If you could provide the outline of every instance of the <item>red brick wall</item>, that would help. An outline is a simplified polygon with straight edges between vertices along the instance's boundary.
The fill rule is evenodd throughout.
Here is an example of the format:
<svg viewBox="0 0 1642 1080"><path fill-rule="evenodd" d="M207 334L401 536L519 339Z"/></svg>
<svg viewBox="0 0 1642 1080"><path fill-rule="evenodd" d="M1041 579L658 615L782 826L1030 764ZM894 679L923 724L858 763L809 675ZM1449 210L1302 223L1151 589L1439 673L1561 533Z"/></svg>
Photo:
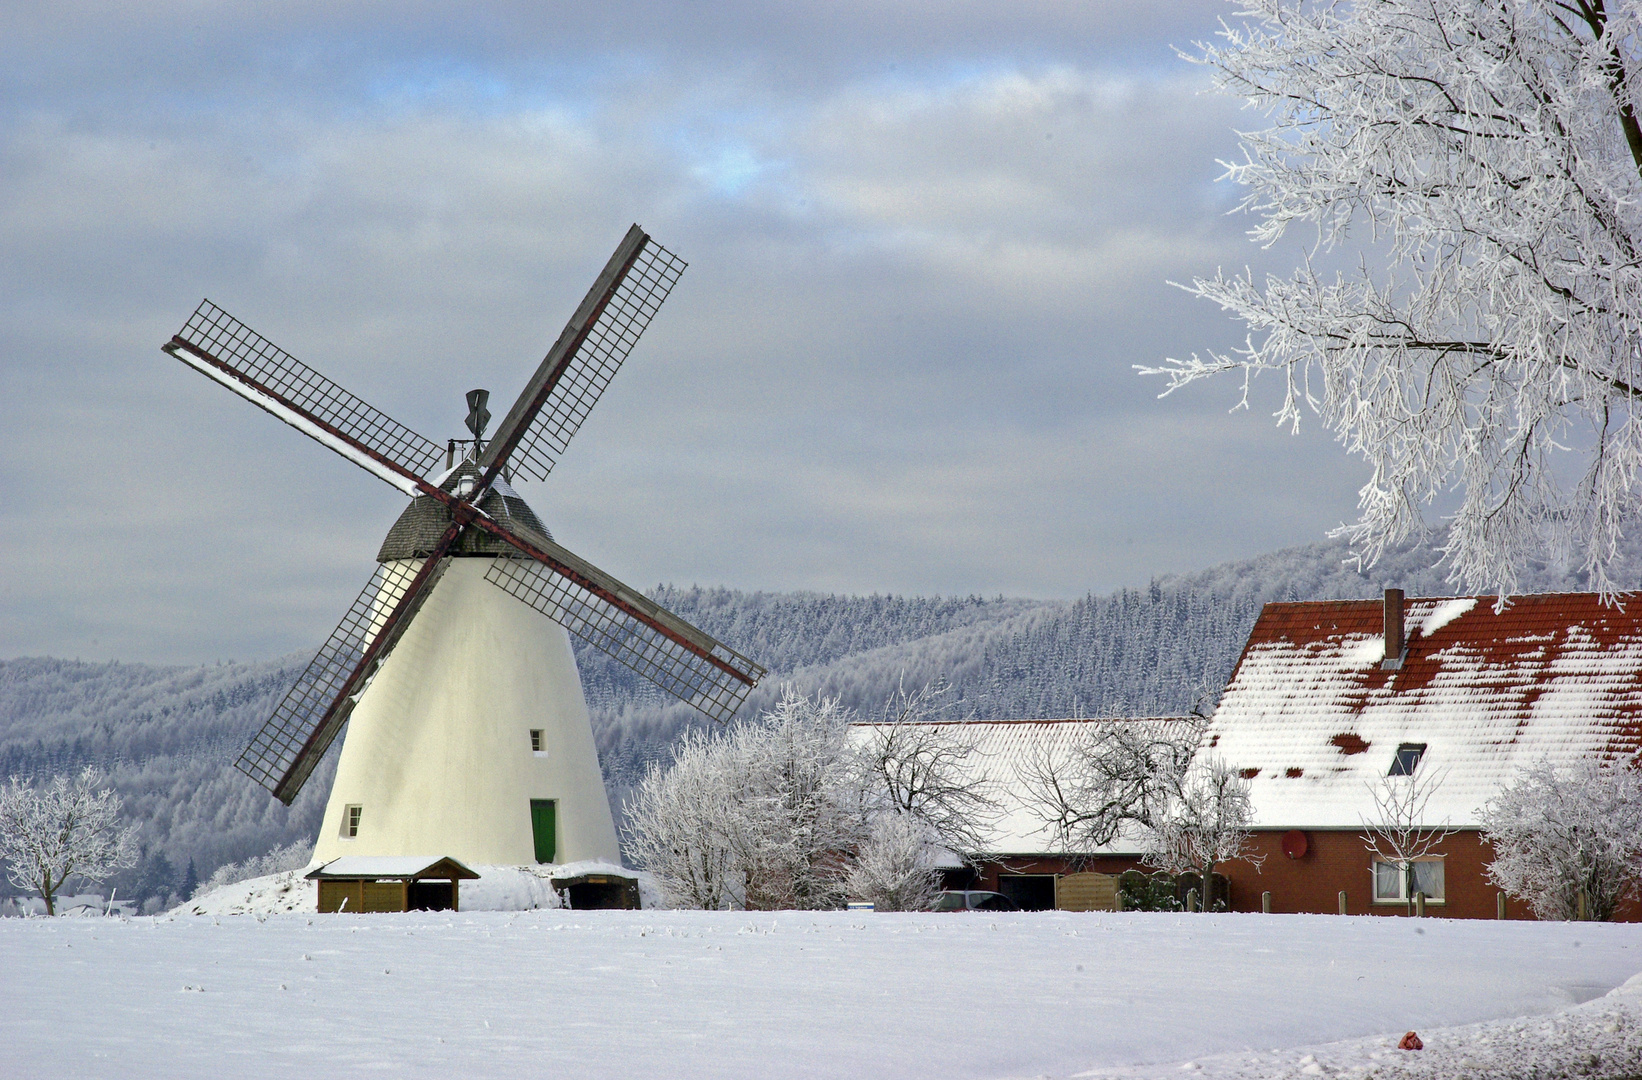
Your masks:
<svg viewBox="0 0 1642 1080"><path fill-rule="evenodd" d="M1247 862L1235 862L1221 869L1233 882L1233 908L1242 911L1261 911L1261 892L1271 890L1273 913L1336 913L1337 895L1342 888L1347 894L1347 914L1406 914L1405 904L1372 903L1371 860L1362 830L1305 830L1308 852L1297 860L1283 854L1280 830L1254 833L1254 853L1267 855L1258 873ZM1434 853L1445 856L1445 904L1428 906L1428 915L1455 918L1495 918L1498 888L1486 878L1486 867L1493 857L1492 849L1473 828L1446 836ZM1508 919L1530 919L1534 917L1526 901L1508 897L1506 907ZM1615 917L1621 921L1642 921L1642 906L1634 899L1622 904Z"/></svg>
<svg viewBox="0 0 1642 1080"><path fill-rule="evenodd" d="M1283 831L1255 831L1252 846L1254 854L1267 856L1259 871L1243 860L1216 867L1232 881L1232 910L1259 913L1263 891L1272 891L1272 913L1337 913L1337 892L1347 892L1347 914L1405 915L1406 904L1372 902L1371 859L1362 830L1305 830L1307 854L1292 860L1282 850ZM1435 853L1445 857L1445 903L1428 905L1427 916L1495 919L1497 888L1487 880L1485 869L1494 854L1477 829L1452 833L1439 844ZM1116 875L1132 868L1150 871L1133 856L1104 856L1079 859L1047 856L1006 858L983 864L974 888L997 890L999 873L1061 874L1085 871ZM1642 901L1635 897L1621 904L1616 920L1642 923ZM1507 919L1530 919L1534 917L1525 900L1507 898Z"/></svg>

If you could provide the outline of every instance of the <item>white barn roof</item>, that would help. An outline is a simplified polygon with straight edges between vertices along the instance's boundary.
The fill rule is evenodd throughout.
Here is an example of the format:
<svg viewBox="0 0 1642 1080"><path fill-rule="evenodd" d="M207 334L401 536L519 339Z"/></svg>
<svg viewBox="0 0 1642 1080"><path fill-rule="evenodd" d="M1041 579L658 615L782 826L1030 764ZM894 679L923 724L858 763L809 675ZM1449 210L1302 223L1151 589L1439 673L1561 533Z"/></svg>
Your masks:
<svg viewBox="0 0 1642 1080"><path fill-rule="evenodd" d="M980 791L999 806L1000 812L987 828L989 853L1000 855L1066 855L1054 832L1029 802L1022 770L1044 753L1058 759L1067 754L1077 738L1095 724L1166 724L1178 722L1175 718L1142 719L1077 719L939 722L931 725L944 728L969 741L974 750L966 758L971 775L980 782ZM851 725L851 739L860 745L870 739L872 731L886 725L863 723ZM1076 854L1133 854L1139 847L1121 839L1104 849Z"/></svg>
<svg viewBox="0 0 1642 1080"><path fill-rule="evenodd" d="M1642 748L1642 594L1622 595L1623 608L1603 605L1593 593L1518 596L1496 614L1493 597L1410 600L1405 609L1406 657L1398 669L1383 669L1383 605L1379 600L1267 604L1253 630L1205 736L1204 748L1251 775L1256 828L1356 828L1374 813L1370 790L1386 776L1401 744L1426 745L1416 774L1443 777L1428 807L1429 823L1475 826L1478 810L1524 767L1544 756L1559 766L1592 756L1629 760Z"/></svg>

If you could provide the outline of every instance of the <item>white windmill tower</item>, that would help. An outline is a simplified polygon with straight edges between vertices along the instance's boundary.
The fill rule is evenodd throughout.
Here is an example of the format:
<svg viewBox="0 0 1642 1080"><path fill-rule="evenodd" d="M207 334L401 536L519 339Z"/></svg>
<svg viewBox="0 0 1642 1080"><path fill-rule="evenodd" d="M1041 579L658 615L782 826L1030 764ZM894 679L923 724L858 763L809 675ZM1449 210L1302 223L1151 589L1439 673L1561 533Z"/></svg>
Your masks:
<svg viewBox="0 0 1642 1080"><path fill-rule="evenodd" d="M268 342L206 300L164 350L413 497L378 552L379 568L331 636L235 764L288 805L351 716L315 856L449 856L474 864L512 865L620 858L569 635L573 633L716 720L728 720L765 670L559 545L507 481L512 474L544 479L686 266L634 225L491 439L485 440L487 392L468 393L470 439L442 446L409 430Z"/></svg>

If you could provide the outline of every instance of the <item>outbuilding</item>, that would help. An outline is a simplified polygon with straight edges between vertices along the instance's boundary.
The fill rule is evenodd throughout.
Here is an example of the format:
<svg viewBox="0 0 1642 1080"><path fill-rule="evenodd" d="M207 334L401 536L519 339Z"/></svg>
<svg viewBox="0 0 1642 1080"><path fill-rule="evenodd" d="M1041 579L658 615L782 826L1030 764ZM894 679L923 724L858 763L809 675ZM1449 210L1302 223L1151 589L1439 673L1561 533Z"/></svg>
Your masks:
<svg viewBox="0 0 1642 1080"><path fill-rule="evenodd" d="M481 876L453 858L417 856L356 856L333 859L304 876L317 884L319 913L348 912L399 912L415 910L459 910L459 881L477 879Z"/></svg>
<svg viewBox="0 0 1642 1080"><path fill-rule="evenodd" d="M943 758L962 770L961 782L973 785L996 809L975 825L984 843L985 857L972 867L949 855L944 867L944 888L981 889L1003 893L1025 910L1117 910L1117 874L1139 867L1139 845L1123 834L1104 849L1085 851L1068 851L1032 799L1030 775L1044 765L1064 761L1094 725L1139 724L1163 728L1181 723L1180 718L1157 718L907 722L903 728L939 733ZM863 723L851 725L850 741L870 754L875 741L896 725Z"/></svg>

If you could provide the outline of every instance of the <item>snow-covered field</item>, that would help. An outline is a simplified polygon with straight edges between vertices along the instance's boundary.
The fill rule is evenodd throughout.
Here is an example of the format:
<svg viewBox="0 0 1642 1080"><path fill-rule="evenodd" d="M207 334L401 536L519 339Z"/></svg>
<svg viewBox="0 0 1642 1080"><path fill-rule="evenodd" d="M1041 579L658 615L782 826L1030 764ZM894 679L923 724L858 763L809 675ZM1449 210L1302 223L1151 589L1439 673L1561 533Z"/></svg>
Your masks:
<svg viewBox="0 0 1642 1080"><path fill-rule="evenodd" d="M1579 1075L1642 1076L1642 982L1603 997L1642 970L1642 926L1249 915L594 912L543 911L0 921L0 958L8 1007L0 1011L0 1076L279 1078L387 1074L417 1077L761 1077L984 1078L1093 1075L1250 1076L1365 1075L1530 1076L1535 1052ZM1428 1048L1417 1053L1392 1049L1404 1030L1418 1029Z"/></svg>

